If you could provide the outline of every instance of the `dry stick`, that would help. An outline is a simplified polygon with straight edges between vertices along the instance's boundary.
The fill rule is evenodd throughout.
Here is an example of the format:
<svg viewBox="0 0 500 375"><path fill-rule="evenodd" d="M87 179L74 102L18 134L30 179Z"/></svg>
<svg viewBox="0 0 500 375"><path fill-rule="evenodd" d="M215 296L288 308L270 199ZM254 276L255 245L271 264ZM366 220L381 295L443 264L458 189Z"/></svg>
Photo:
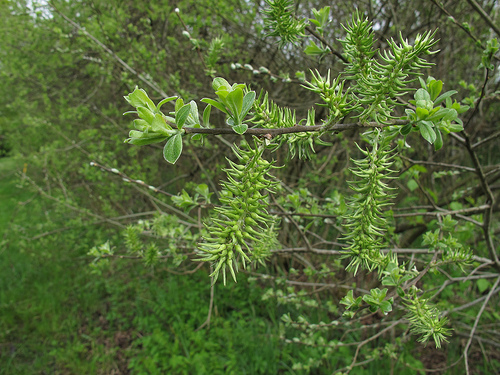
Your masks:
<svg viewBox="0 0 500 375"><path fill-rule="evenodd" d="M475 149L490 141L500 137L500 131L498 131L490 136L480 141L479 141L472 145L472 148Z"/></svg>
<svg viewBox="0 0 500 375"><path fill-rule="evenodd" d="M478 176L482 187L487 197L486 203L490 206L484 212L484 216L482 228L484 233L485 241L491 257L494 261L497 268L500 269L500 261L496 252L495 246L490 232L491 222L493 214L493 207L495 202L495 198L487 181L478 157L476 153L472 148L470 139L467 133L464 130L462 133L466 142L466 147L476 169L476 173Z"/></svg>
<svg viewBox="0 0 500 375"><path fill-rule="evenodd" d="M308 250L308 251L312 251L312 247L307 237L304 232L296 221L292 216L293 215L287 215L288 218L296 228L299 233L303 239ZM275 205L283 211L281 212L286 212L284 208L278 203L274 197L275 196L272 196L272 200L273 200ZM311 264L311 269L316 269L312 266Z"/></svg>
<svg viewBox="0 0 500 375"><path fill-rule="evenodd" d="M179 8L176 8L174 11L182 24L184 28L184 30L188 33L190 41L191 41L192 38L191 37L189 31L180 14ZM207 67L205 63L204 59L201 53L201 50L199 46L200 45L196 45L196 50L198 54L198 56L205 70L207 70Z"/></svg>
<svg viewBox="0 0 500 375"><path fill-rule="evenodd" d="M486 306L494 291L500 282L500 277L498 277L495 283L486 297L486 298L477 316L470 334L468 341L464 350L464 359L465 363L466 373L468 375L470 374L469 370L468 357L468 351L470 346L480 318L486 307Z"/></svg>
<svg viewBox="0 0 500 375"><path fill-rule="evenodd" d="M117 61L121 65L127 70L136 76L147 85L154 90L160 94L164 97L168 96L156 83L149 80L135 70L126 63L117 55L110 49L82 27L62 13L53 3L54 2L49 2L49 4L60 16L74 27L78 29L81 33L85 35L102 48L107 53Z"/></svg>

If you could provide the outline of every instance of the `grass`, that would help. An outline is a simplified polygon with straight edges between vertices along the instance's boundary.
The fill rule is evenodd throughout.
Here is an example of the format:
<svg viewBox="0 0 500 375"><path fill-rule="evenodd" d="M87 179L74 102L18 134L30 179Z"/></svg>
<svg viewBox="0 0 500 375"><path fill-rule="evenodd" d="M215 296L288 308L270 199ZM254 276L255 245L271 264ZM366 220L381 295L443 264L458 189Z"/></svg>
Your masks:
<svg viewBox="0 0 500 375"><path fill-rule="evenodd" d="M282 359L286 352L281 350L277 337L277 312L261 302L259 288L252 288L243 280L238 284L218 290L211 329L196 330L206 319L209 301L209 280L206 272L185 276L172 275L159 268L153 273L141 264L122 260L114 262L109 270L99 277L90 273L89 258L84 254L100 239L110 234L97 227L74 228L35 241L29 239L40 232L41 225L46 219L46 212L54 209L48 202L26 189L20 188L20 180L16 174L23 166L11 159L0 159L0 233L5 234L0 253L0 374L166 374L273 374L285 366Z"/></svg>

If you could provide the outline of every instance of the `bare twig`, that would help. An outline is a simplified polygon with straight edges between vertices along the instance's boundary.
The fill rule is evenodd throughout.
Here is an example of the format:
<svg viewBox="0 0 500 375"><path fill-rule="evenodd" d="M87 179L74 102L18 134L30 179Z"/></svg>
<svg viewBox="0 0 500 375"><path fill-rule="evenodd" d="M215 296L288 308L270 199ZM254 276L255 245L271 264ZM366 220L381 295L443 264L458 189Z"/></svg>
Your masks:
<svg viewBox="0 0 500 375"><path fill-rule="evenodd" d="M500 29L493 21L489 16L475 0L467 0L470 5L475 9L486 22L496 33L500 38Z"/></svg>
<svg viewBox="0 0 500 375"><path fill-rule="evenodd" d="M148 86L157 92L164 97L168 96L156 83L150 80L146 79L144 75L139 73L124 61L110 49L104 44L78 24L64 14L56 7L52 1L48 3L60 16L74 27L80 31L84 35L85 35L104 50L107 53L112 57L121 65L127 70L134 75Z"/></svg>
<svg viewBox="0 0 500 375"><path fill-rule="evenodd" d="M472 341L475 332L481 316L485 309L489 301L495 290L500 282L500 277L498 277L495 283L492 287L478 313L475 321L465 348L464 351L464 357L466 373L468 375L470 374L469 370L468 357L468 351Z"/></svg>

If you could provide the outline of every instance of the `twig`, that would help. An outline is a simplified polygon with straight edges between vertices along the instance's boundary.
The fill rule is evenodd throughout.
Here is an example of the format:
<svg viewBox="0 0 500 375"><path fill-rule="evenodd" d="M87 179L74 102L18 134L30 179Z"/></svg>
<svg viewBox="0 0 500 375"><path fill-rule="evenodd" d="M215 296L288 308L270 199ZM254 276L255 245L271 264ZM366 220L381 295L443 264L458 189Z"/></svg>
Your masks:
<svg viewBox="0 0 500 375"><path fill-rule="evenodd" d="M362 122L328 125L319 125L305 126L297 125L292 127L280 128L253 128L247 129L244 135L252 135L261 136L268 135L275 136L285 134L308 132L314 132L329 131L336 132L354 129L373 128L377 127L380 128L397 125L404 125L408 123L408 120L396 120L388 124L382 124L375 122L362 123ZM232 134L238 134L231 128L200 128L184 127L183 129L186 134L207 134L211 135Z"/></svg>
<svg viewBox="0 0 500 375"><path fill-rule="evenodd" d="M209 309L207 317L204 323L198 327L195 331L195 332L201 330L205 325L209 330L210 326L210 322L213 308L214 297L214 293L215 285L213 282L211 285L210 292L210 296ZM210 269L210 273L214 272L213 271L213 267L211 264Z"/></svg>
<svg viewBox="0 0 500 375"><path fill-rule="evenodd" d="M361 347L375 339L402 322L402 320L398 320L394 322L394 323L380 331L376 334L363 341L358 344L356 351L350 366L348 366L347 371L348 374L351 371L354 366L355 368L356 361L360 351Z"/></svg>
<svg viewBox="0 0 500 375"><path fill-rule="evenodd" d="M306 26L305 29L307 31L317 39L329 49L332 54L336 56L340 59L341 59L346 65L349 61L333 48L333 46L329 44L327 40L319 34L313 29L309 26Z"/></svg>
<svg viewBox="0 0 500 375"><path fill-rule="evenodd" d="M496 33L500 38L500 29L491 19L488 15L475 0L467 0L470 5L475 9L486 22Z"/></svg>
<svg viewBox="0 0 500 375"><path fill-rule="evenodd" d="M469 370L468 357L468 351L472 341L475 332L480 318L486 307L494 291L497 287L500 282L500 277L498 277L495 283L486 297L486 298L477 316L471 331L470 334L469 339L464 350L464 357L466 373L468 375L470 374Z"/></svg>
<svg viewBox="0 0 500 375"><path fill-rule="evenodd" d="M456 169L462 169L468 171L475 172L475 168L469 167L459 165L443 163L426 161L417 160L413 160L407 157L403 156L400 157L408 161L413 164L430 165L441 167Z"/></svg>
<svg viewBox="0 0 500 375"><path fill-rule="evenodd" d="M51 0L49 4L60 16L74 27L80 31L84 35L85 35L102 48L107 53L115 59L121 65L127 70L136 76L147 85L160 94L164 97L168 96L156 83L151 81L147 79L141 74L131 67L126 63L117 55L110 49L91 34L85 29L62 13L53 3Z"/></svg>
<svg viewBox="0 0 500 375"><path fill-rule="evenodd" d="M126 182L131 182L137 184L155 192L158 193L171 197L175 195L172 194L164 191L158 188L148 184L141 180L134 179L128 176L122 172L115 168L110 168L102 165L94 161L90 161L90 166L95 167L101 168L101 169L119 176Z"/></svg>

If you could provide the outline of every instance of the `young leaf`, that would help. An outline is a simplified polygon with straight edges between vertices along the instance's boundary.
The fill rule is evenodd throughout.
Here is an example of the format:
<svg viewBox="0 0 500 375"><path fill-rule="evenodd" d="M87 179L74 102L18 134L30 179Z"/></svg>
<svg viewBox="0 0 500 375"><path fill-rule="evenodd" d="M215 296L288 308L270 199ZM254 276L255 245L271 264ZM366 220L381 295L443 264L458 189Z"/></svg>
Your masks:
<svg viewBox="0 0 500 375"><path fill-rule="evenodd" d="M138 89L137 85L133 92L128 95L123 97L134 107L146 107L148 108L152 111L156 111L156 107L147 94L143 89Z"/></svg>
<svg viewBox="0 0 500 375"><path fill-rule="evenodd" d="M203 113L203 126L205 127L209 127L209 121L211 110L212 105L208 104L205 109Z"/></svg>
<svg viewBox="0 0 500 375"><path fill-rule="evenodd" d="M238 125L233 127L233 129L236 133L241 135L245 133L248 128L248 125L244 124L240 124Z"/></svg>
<svg viewBox="0 0 500 375"><path fill-rule="evenodd" d="M325 53L325 50L316 45L314 41L311 41L309 45L304 49L304 53L310 56L316 56L321 55Z"/></svg>
<svg viewBox="0 0 500 375"><path fill-rule="evenodd" d="M436 105L440 103L444 100L448 98L457 93L457 91L455 90L450 90L441 95L437 98L434 101L434 105Z"/></svg>
<svg viewBox="0 0 500 375"><path fill-rule="evenodd" d="M183 126L186 121L186 120L189 115L191 110L191 106L190 104L186 104L176 112L175 117L175 121L179 130L182 129Z"/></svg>
<svg viewBox="0 0 500 375"><path fill-rule="evenodd" d="M436 138L436 134L431 123L427 121L420 121L418 124L422 137L430 143L432 144L435 142Z"/></svg>
<svg viewBox="0 0 500 375"><path fill-rule="evenodd" d="M146 121L150 124L151 124L154 119L154 115L155 116L153 112L145 107L141 107L143 106L137 108L137 111L140 117Z"/></svg>
<svg viewBox="0 0 500 375"><path fill-rule="evenodd" d="M227 110L223 104L212 99L208 98L203 98L201 101L206 103L215 107L224 113L228 114Z"/></svg>
<svg viewBox="0 0 500 375"><path fill-rule="evenodd" d="M241 117L240 117L243 121L243 119L247 114L251 108L255 100L256 94L254 91L250 91L245 95L243 99L243 103L241 113Z"/></svg>
<svg viewBox="0 0 500 375"><path fill-rule="evenodd" d="M176 164L175 163L181 155L183 146L182 141L182 135L179 133L177 133L168 140L164 147L163 154L166 161L172 164Z"/></svg>
<svg viewBox="0 0 500 375"><path fill-rule="evenodd" d="M229 91L231 90L231 86L228 82L228 81L223 78L219 77L215 77L213 81L212 86L215 91L217 91L222 87Z"/></svg>
<svg viewBox="0 0 500 375"><path fill-rule="evenodd" d="M240 121L237 120L241 120L240 115L242 111L243 101L243 90L241 89L237 89L232 91L227 95L226 100L226 104L232 112L234 119L238 121L239 123Z"/></svg>
<svg viewBox="0 0 500 375"><path fill-rule="evenodd" d="M177 99L177 96L171 96L173 97L168 97L159 102L157 107L159 112L162 105L170 101Z"/></svg>
<svg viewBox="0 0 500 375"><path fill-rule="evenodd" d="M437 127L436 129L436 140L434 144L435 148L436 151L442 148L443 144L443 140L441 132Z"/></svg>
<svg viewBox="0 0 500 375"><path fill-rule="evenodd" d="M196 124L199 124L199 116L198 109L197 105L195 101L192 101L188 104L190 104L190 116L192 117L188 117L188 124L192 126Z"/></svg>
<svg viewBox="0 0 500 375"><path fill-rule="evenodd" d="M161 114L157 113L154 118L151 124L151 127L154 132L161 133L165 132L166 129L170 128L171 131L171 127L167 125Z"/></svg>

